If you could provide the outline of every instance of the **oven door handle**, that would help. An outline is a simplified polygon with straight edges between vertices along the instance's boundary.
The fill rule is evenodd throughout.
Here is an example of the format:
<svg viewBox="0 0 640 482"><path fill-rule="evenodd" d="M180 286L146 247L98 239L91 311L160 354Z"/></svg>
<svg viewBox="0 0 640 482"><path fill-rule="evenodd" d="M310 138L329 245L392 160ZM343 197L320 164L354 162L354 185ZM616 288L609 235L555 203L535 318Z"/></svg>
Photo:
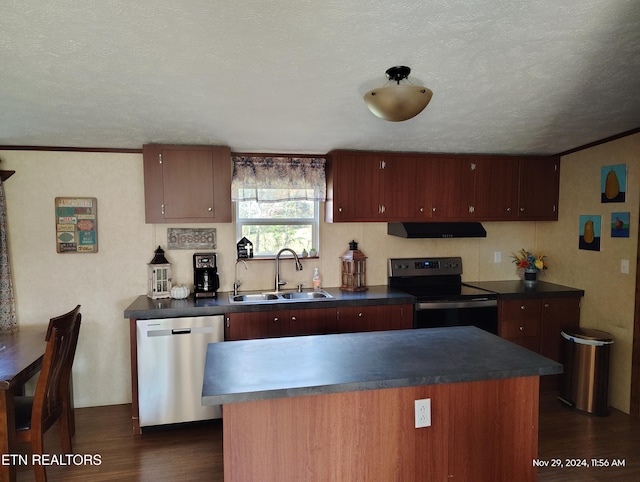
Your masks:
<svg viewBox="0 0 640 482"><path fill-rule="evenodd" d="M475 299L463 301L453 301L431 302L416 303L416 310L433 310L440 309L463 308L473 308L492 307L497 306L497 299L481 298L475 298Z"/></svg>

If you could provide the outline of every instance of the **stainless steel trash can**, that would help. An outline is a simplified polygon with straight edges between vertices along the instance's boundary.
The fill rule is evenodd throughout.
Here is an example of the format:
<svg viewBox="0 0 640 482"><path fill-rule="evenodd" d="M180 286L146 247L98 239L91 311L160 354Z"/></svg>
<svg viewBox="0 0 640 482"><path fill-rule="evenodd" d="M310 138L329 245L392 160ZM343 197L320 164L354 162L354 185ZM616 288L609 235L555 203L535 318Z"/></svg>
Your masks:
<svg viewBox="0 0 640 482"><path fill-rule="evenodd" d="M564 378L559 401L579 411L600 416L609 415L608 396L608 387L610 348L613 343L612 335L606 332L593 329L578 328L570 330L562 331L564 362Z"/></svg>

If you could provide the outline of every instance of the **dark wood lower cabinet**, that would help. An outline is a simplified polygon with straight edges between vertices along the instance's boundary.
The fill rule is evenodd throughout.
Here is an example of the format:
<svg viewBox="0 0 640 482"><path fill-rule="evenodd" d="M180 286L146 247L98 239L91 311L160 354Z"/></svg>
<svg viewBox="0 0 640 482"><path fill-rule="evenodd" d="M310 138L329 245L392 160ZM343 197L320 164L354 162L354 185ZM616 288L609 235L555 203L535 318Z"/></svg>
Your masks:
<svg viewBox="0 0 640 482"><path fill-rule="evenodd" d="M410 329L413 325L413 305L401 305L348 306L340 307L249 312L233 313L226 315L225 324L225 340L227 341L277 337L372 331L399 329Z"/></svg>
<svg viewBox="0 0 640 482"><path fill-rule="evenodd" d="M234 313L226 315L225 324L225 340L229 341L236 340L242 340L260 338L267 338L283 336L284 331L283 326L287 313L280 311L260 311L256 312Z"/></svg>
<svg viewBox="0 0 640 482"><path fill-rule="evenodd" d="M336 330L336 317L334 308L318 308L320 309L303 310L305 309L295 310L289 310L289 327L287 333L282 336L318 335L321 334L334 333Z"/></svg>
<svg viewBox="0 0 640 482"><path fill-rule="evenodd" d="M498 305L499 331L500 336L560 363L564 363L561 332L566 329L579 328L580 314L580 297L555 298L531 298L500 300ZM562 379L562 375L542 376L540 384L542 389L559 389Z"/></svg>

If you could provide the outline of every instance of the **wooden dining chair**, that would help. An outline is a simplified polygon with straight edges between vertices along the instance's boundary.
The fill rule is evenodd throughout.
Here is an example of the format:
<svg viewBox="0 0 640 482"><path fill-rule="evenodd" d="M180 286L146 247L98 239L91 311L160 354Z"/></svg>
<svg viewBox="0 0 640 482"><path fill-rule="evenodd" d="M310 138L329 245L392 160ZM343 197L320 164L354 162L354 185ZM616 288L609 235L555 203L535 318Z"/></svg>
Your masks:
<svg viewBox="0 0 640 482"><path fill-rule="evenodd" d="M15 413L16 441L30 443L32 454L43 454L43 435L58 419L62 449L67 454L72 452L72 409L69 386L72 366L77 344L81 320L80 304L70 312L50 320L46 336L46 347L42 366L33 397L19 396L15 398ZM35 481L46 481L45 465L34 464Z"/></svg>

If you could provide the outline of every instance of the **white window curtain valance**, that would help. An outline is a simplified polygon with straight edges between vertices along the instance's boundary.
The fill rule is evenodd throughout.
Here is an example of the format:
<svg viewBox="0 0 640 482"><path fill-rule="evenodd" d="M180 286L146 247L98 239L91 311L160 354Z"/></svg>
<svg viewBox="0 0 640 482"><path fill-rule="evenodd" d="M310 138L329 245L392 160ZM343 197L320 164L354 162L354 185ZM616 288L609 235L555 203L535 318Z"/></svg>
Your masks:
<svg viewBox="0 0 640 482"><path fill-rule="evenodd" d="M248 156L233 156L232 201L252 201L269 202L297 200L326 201L325 158L252 157Z"/></svg>

